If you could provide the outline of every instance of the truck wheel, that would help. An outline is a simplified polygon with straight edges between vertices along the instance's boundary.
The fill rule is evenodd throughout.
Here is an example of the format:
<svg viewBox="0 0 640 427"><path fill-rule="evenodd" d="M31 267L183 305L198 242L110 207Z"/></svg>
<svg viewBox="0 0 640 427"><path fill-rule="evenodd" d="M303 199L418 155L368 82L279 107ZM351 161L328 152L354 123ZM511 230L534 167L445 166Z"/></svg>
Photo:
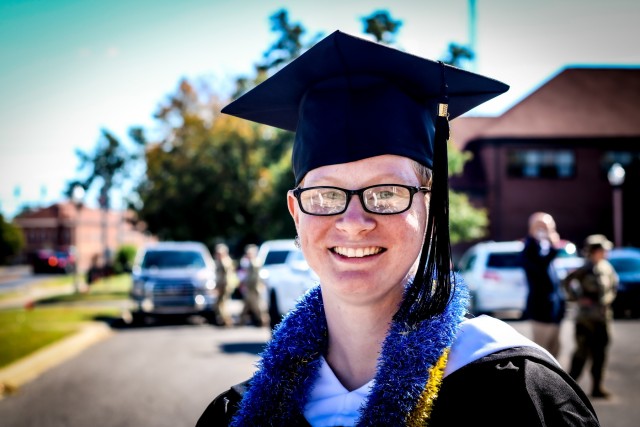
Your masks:
<svg viewBox="0 0 640 427"><path fill-rule="evenodd" d="M275 290L271 290L269 300L269 307L270 325L271 329L275 328L282 320L282 316L279 312L277 302L277 296Z"/></svg>

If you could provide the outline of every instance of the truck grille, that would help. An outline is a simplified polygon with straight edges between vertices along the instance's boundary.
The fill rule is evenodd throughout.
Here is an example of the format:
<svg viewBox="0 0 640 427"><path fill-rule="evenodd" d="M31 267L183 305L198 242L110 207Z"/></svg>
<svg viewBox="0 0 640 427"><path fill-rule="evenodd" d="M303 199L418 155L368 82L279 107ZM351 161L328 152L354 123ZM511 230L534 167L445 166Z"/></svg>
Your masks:
<svg viewBox="0 0 640 427"><path fill-rule="evenodd" d="M155 284L153 291L153 297L154 303L159 304L165 303L168 304L174 303L175 304L183 304L188 301L189 304L192 304L195 292L195 289L192 283L183 281L160 281Z"/></svg>

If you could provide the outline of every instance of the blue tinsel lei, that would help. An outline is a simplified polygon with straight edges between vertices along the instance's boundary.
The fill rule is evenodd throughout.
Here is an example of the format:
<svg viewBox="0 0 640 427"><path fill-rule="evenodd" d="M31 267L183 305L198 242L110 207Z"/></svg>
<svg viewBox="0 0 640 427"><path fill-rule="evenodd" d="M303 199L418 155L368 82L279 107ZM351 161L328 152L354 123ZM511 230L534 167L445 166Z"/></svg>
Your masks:
<svg viewBox="0 0 640 427"><path fill-rule="evenodd" d="M320 287L318 286L309 291L293 311L288 314L274 332L273 337L263 352L249 389L244 396L240 408L233 421L231 426L291 426L291 419L301 419L306 400L319 372L320 356L326 352L327 340L327 328ZM465 316L468 300L468 293L461 280L456 280L458 284L446 309L442 314L412 326L399 322L393 322L383 345L372 390L365 405L361 410L358 426L404 425L408 414L415 408L419 397L429 377L429 369L453 342L459 324Z"/></svg>

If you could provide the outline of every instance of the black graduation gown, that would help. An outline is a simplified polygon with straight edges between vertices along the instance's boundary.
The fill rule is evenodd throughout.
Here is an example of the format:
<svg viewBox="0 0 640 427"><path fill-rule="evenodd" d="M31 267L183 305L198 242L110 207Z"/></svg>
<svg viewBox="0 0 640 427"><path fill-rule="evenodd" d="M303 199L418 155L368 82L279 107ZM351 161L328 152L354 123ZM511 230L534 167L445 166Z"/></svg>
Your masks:
<svg viewBox="0 0 640 427"><path fill-rule="evenodd" d="M599 426L595 411L586 395L574 381L542 352L532 347L515 347L488 355L463 367L444 378L439 394L434 406L429 423L429 427L450 426L489 426L496 427L507 426L530 427L578 426L582 427ZM244 381L215 398L200 417L196 427L228 426L249 383ZM305 419L292 419L288 426L309 426Z"/></svg>

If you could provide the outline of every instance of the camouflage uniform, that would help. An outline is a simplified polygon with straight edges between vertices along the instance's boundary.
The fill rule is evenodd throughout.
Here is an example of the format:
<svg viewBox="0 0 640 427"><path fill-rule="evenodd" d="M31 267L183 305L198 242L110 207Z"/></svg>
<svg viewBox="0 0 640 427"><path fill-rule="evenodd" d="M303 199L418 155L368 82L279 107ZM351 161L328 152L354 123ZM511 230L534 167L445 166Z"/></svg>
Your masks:
<svg viewBox="0 0 640 427"><path fill-rule="evenodd" d="M233 326L233 321L230 315L226 304L237 285L238 280L236 275L235 266L230 256L229 256L227 247L222 245L218 245L215 256L216 276L216 287L218 291L218 298L215 305L214 310L217 324L225 326Z"/></svg>
<svg viewBox="0 0 640 427"><path fill-rule="evenodd" d="M613 267L605 258L595 263L587 259L584 266L568 274L562 282L572 300L577 302L577 312L575 322L575 330L576 348L572 358L570 374L576 380L580 375L588 359L592 359L591 373L593 381L593 395L597 397L604 397L607 393L603 391L601 384L606 356L606 349L609 342L609 327L612 317L611 304L615 298L618 284L618 277Z"/></svg>

